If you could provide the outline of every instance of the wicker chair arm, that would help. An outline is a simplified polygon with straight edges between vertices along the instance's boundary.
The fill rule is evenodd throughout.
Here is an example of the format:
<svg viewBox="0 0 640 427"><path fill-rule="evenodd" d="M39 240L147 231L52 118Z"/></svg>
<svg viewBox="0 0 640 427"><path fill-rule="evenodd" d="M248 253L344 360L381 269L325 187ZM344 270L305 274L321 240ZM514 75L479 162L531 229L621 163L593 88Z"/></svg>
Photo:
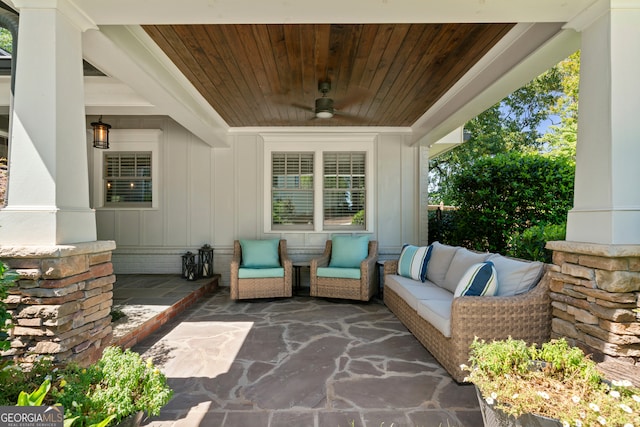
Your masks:
<svg viewBox="0 0 640 427"><path fill-rule="evenodd" d="M398 262L398 260L386 260L388 261L384 261L383 274L386 275L392 275L397 274Z"/></svg>
<svg viewBox="0 0 640 427"><path fill-rule="evenodd" d="M291 277L292 271L292 260L289 258L287 250L287 243L285 239L281 239L279 245L279 252L280 260L281 264L284 269L285 273L285 277Z"/></svg>
<svg viewBox="0 0 640 427"><path fill-rule="evenodd" d="M311 259L310 264L310 268L312 272L316 271L318 267L326 267L329 265L331 254L331 242L332 241L328 240L325 245L325 249L322 255L319 257Z"/></svg>
<svg viewBox="0 0 640 427"><path fill-rule="evenodd" d="M234 241L234 247L233 256L231 262L231 270L235 269L237 271L241 263L241 249L239 241L235 240L237 241Z"/></svg>

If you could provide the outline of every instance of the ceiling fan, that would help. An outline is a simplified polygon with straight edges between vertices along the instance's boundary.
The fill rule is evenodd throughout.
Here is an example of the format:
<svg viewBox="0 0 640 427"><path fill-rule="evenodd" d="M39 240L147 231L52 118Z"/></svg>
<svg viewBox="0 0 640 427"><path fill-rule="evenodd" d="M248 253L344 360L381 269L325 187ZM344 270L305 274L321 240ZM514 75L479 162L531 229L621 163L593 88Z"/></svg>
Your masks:
<svg viewBox="0 0 640 427"><path fill-rule="evenodd" d="M341 111L343 109L363 99L366 94L364 90L359 90L351 96L336 102L331 98L328 95L331 89L331 82L328 80L318 82L318 91L323 95L316 99L314 108L298 104L290 104L296 107L314 113L313 119L328 119L337 115L354 119L360 119L360 118Z"/></svg>

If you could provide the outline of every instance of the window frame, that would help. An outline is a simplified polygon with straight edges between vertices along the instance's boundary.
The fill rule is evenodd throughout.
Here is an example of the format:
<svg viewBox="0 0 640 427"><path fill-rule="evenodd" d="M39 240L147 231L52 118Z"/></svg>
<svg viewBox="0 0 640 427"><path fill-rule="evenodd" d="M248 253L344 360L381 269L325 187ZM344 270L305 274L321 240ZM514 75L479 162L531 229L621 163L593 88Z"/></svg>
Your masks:
<svg viewBox="0 0 640 427"><path fill-rule="evenodd" d="M296 134L261 134L264 144L264 201L263 205L264 219L264 231L277 233L288 232L313 233L358 232L374 232L374 208L375 204L374 177L374 150L376 138L376 134L345 134L341 133L332 135ZM273 176L272 163L272 154L276 152L313 152L314 164L314 212L313 229L291 226L285 228L272 226L272 180ZM335 226L325 227L323 206L324 200L324 152L330 153L341 152L360 152L365 154L365 223L364 228L360 226Z"/></svg>
<svg viewBox="0 0 640 427"><path fill-rule="evenodd" d="M108 207L116 207L147 208L152 207L153 197L153 185L152 172L154 168L152 151L125 151L103 150L102 172L102 177L103 193L105 200L103 200L103 206ZM110 201L106 200L108 191L104 188L109 185L109 181L143 181L151 183L151 200L138 202L116 201ZM133 157L137 163L138 158L149 158L149 175L142 176L137 174L138 169L135 170L136 174L132 176L108 176L107 158L117 156L119 157L120 163L123 157Z"/></svg>
<svg viewBox="0 0 640 427"><path fill-rule="evenodd" d="M271 173L270 177L272 184L270 187L271 201L271 226L273 230L283 231L290 230L314 230L315 211L312 211L312 224L304 224L300 223L296 224L273 224L273 193L276 189L273 184L274 179L273 168L275 155L284 155L286 169L287 155L307 155L311 156L313 172L312 174L314 183L316 178L315 163L315 152L301 151L275 151L271 152ZM316 203L315 184L310 189L294 188L284 187L278 191L290 191L302 193L311 193L311 203L314 208ZM296 177L301 177L304 175L300 174Z"/></svg>
<svg viewBox="0 0 640 427"><path fill-rule="evenodd" d="M341 189L337 188L327 188L325 184L328 175L325 173L327 164L326 163L327 158L326 154L333 155L337 155L341 153L345 153L349 154L353 157L354 154L363 155L365 181L364 183L365 217L367 212L367 198L369 194L367 183L367 161L365 152L352 150L346 151L337 151L339 152L325 150L323 153L323 169L322 173L323 181L323 185L322 198L323 204L322 208L323 212L323 229L328 231L351 230L359 231L362 230L366 230L367 226L366 217L364 226L351 224L349 225L333 225L327 224L325 201L328 194L347 192L355 192L360 190L353 188L351 184L347 188ZM331 175L332 179L334 176L338 182L341 175L338 164L339 160L336 157L336 175ZM350 168L351 173L354 165L352 157L349 164ZM356 175L349 173L349 181L352 181L352 178Z"/></svg>
<svg viewBox="0 0 640 427"><path fill-rule="evenodd" d="M161 161L160 156L160 145L162 130L158 129L111 129L109 133L109 140L110 148L106 150L91 148L92 133L88 130L88 144L93 153L93 160L91 176L93 177L92 193L93 208L99 210L158 210L160 206L160 191L161 187L160 176ZM150 206L142 206L138 203L126 203L121 205L117 202L111 203L105 203L104 166L105 152L151 152L151 170L152 200Z"/></svg>

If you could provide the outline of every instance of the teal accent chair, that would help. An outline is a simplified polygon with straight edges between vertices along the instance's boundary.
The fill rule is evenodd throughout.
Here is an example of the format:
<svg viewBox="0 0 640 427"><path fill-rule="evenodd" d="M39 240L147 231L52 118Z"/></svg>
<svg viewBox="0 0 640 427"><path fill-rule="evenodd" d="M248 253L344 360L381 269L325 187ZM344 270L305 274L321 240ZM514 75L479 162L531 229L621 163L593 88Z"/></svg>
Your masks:
<svg viewBox="0 0 640 427"><path fill-rule="evenodd" d="M242 241L246 247L251 244L255 249L251 255L251 264L247 264L243 258L241 241L237 240L234 243L234 253L230 268L230 296L231 300L264 298L287 297L292 297L292 263L287 254L286 240L279 240L273 247L269 247L268 241ZM273 250L274 254L256 254L255 247L263 249L268 251ZM269 261L263 265L259 261ZM247 256L247 263L250 258Z"/></svg>
<svg viewBox="0 0 640 427"><path fill-rule="evenodd" d="M378 291L376 276L376 263L378 258L377 247L377 241L369 241L367 247L367 253L357 262L357 266L346 266L334 258L332 260L332 240L327 240L323 256L311 260L310 267L310 295L316 297L369 301Z"/></svg>

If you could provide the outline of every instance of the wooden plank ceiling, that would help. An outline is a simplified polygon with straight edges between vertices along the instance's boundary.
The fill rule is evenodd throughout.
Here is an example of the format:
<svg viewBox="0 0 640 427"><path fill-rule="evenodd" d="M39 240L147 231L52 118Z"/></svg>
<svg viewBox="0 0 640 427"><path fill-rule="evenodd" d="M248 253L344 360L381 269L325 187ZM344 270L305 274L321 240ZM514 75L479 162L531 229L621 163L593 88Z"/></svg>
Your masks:
<svg viewBox="0 0 640 427"><path fill-rule="evenodd" d="M264 126L410 126L426 111L498 41L512 28L514 24L392 24L308 25L304 24L266 25L241 24L237 25L164 25L144 26L145 30L227 123L230 127ZM315 99L321 96L317 85L323 81L330 81L331 89L327 96L334 100L337 115L328 119L316 119L313 112Z"/></svg>

